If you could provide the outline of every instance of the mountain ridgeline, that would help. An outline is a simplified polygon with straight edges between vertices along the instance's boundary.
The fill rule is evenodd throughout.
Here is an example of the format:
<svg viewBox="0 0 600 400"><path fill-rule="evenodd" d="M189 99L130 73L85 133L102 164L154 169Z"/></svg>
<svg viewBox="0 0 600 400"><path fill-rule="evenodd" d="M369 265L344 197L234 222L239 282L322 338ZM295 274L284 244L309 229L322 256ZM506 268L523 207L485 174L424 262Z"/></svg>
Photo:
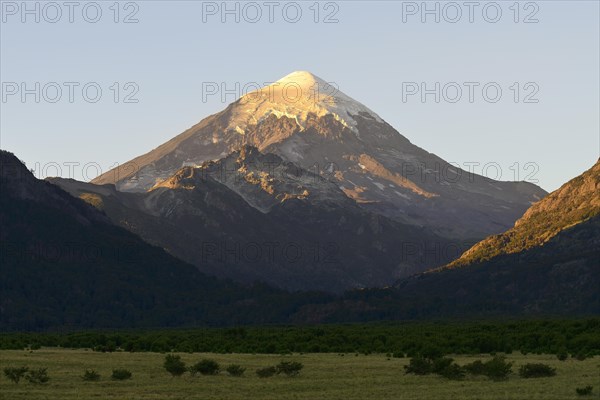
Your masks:
<svg viewBox="0 0 600 400"><path fill-rule="evenodd" d="M244 146L223 159L205 163L200 167L184 167L146 192L120 192L112 185L97 185L56 178L50 180L77 197L84 199L100 208L116 223L137 234L147 241L196 266L205 273L248 283L256 281L291 290L319 290L341 293L344 289L387 286L398 279L450 261L461 254L449 239L424 228L390 219L361 207L345 195L336 184L317 174L305 170L272 154L263 154L253 147Z"/></svg>
<svg viewBox="0 0 600 400"><path fill-rule="evenodd" d="M527 182L500 182L462 170L411 143L374 112L308 72L295 72L266 88L248 94L159 147L87 183L63 178L37 179L12 153L1 151L0 201L0 330L41 330L71 327L143 327L330 322L531 315L598 315L600 306L600 162L550 195ZM304 94L291 101L279 89L293 82Z"/></svg>
<svg viewBox="0 0 600 400"><path fill-rule="evenodd" d="M305 315L321 315L321 321L395 319L458 316L557 315L599 315L600 309L600 159L593 167L535 204L505 233L485 239L471 248L457 260L444 267L398 281L393 288L350 292L334 305L330 304L307 309Z"/></svg>
<svg viewBox="0 0 600 400"><path fill-rule="evenodd" d="M71 196L53 184L37 180L13 154L1 151L0 224L2 235L0 278L0 330L35 330L89 328L191 326L279 323L309 323L423 319L429 318L562 315L598 315L600 311L600 269L597 261L600 257L600 219L597 204L598 191L581 190L562 205L573 210L593 205L579 221L566 223L559 231L544 242L517 253L504 252L485 259L459 266L453 265L398 281L394 286L384 289L351 290L337 296L314 292L287 292L262 285L243 285L206 276L190 265L180 261L113 223L99 208L108 209L112 205L99 198L82 200ZM598 173L587 173L571 182L586 182L584 187L599 187ZM550 200L561 197L556 195L535 206L551 207ZM560 190L570 191L571 181ZM522 220L516 226L525 226L526 221Z"/></svg>
<svg viewBox="0 0 600 400"><path fill-rule="evenodd" d="M73 197L55 185L39 180L11 153L0 151L0 228L1 235L0 262L0 331L60 329L83 327L119 327L203 325L222 325L284 321L295 311L297 301L305 302L328 297L324 295L314 296L306 292L301 297L260 285L243 286L204 275L195 268L171 256L162 249L148 244L132 233L111 223L107 216L82 200Z"/></svg>
<svg viewBox="0 0 600 400"><path fill-rule="evenodd" d="M532 248L541 246L563 231L580 224L594 221L600 213L600 160L590 170L566 183L557 190L535 204L525 212L522 218L516 221L515 226L503 234L492 236L482 241L465 253L457 260L450 264L450 267L459 267L485 261L497 256L525 252ZM597 248L599 242L591 243L590 251Z"/></svg>
<svg viewBox="0 0 600 400"><path fill-rule="evenodd" d="M200 166L205 162L224 158L246 145L255 147L262 152L275 154L285 161L327 178L362 208L403 223L420 226L451 239L479 239L508 230L530 205L548 194L542 189L527 182L500 182L461 169L414 145L374 112L315 75L304 71L297 71L262 89L246 94L220 112L208 117L189 129L153 150L99 176L92 184L115 184L118 191L145 192L186 166ZM286 89L291 85L300 92L291 98Z"/></svg>
<svg viewBox="0 0 600 400"><path fill-rule="evenodd" d="M397 280L429 269L442 266L455 259L473 244L489 235L504 232L533 203L547 194L540 188L527 182L500 182L465 171L414 145L371 110L311 73L299 70L264 88L248 94L152 151L98 177L89 184L61 179L51 180L73 195L102 208L111 220L208 274L247 283L258 281L289 290L324 290L338 293L346 289L389 286ZM293 84L300 93L291 99L283 88Z"/></svg>

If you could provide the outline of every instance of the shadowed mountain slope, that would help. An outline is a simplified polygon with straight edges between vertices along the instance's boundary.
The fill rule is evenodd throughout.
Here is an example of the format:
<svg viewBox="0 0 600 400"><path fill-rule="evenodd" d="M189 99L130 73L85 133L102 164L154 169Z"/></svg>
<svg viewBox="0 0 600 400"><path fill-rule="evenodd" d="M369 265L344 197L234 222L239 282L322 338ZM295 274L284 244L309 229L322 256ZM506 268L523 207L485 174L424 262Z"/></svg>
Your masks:
<svg viewBox="0 0 600 400"><path fill-rule="evenodd" d="M56 178L50 180L75 195L102 209L116 223L132 231L151 243L161 246L174 255L197 266L202 272L243 282L261 281L278 287L295 290L319 290L339 292L350 288L386 286L398 279L450 261L459 255L459 249L448 240L424 228L398 222L366 210L347 197L337 185L322 176L303 169L272 154L263 154L253 147L245 146L220 160L208 162L198 167L184 167L146 192L118 192L113 185L97 185Z"/></svg>
<svg viewBox="0 0 600 400"><path fill-rule="evenodd" d="M370 109L340 91L337 87L306 71L296 71L268 86L243 96L220 112L204 119L194 126L160 146L92 180L96 184L115 184L119 191L145 192L187 166L199 166L206 161L219 160L247 145L255 147L261 152L274 154L302 168L331 180L349 197L363 208L404 223L421 227L454 240L479 239L508 230L530 205L547 194L544 190L527 182L500 182L464 170L413 144Z"/></svg>
<svg viewBox="0 0 600 400"><path fill-rule="evenodd" d="M301 303L329 297L307 293L296 295L261 286L242 286L206 276L190 265L176 259L158 247L151 246L123 228L113 225L105 214L50 183L37 180L13 154L0 150L0 251L0 330L32 330L92 327L148 327L194 325L226 325L242 323L268 323L285 321Z"/></svg>

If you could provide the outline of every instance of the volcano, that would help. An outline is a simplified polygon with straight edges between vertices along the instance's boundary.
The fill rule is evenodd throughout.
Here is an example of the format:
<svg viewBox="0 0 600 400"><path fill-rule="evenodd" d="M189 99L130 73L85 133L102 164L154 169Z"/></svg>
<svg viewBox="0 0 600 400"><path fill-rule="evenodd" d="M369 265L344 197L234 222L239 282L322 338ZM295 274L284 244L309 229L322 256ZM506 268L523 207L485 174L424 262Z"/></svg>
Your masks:
<svg viewBox="0 0 600 400"><path fill-rule="evenodd" d="M219 160L247 145L255 147L261 152L274 154L289 162L334 182L346 196L365 209L403 223L425 228L450 239L479 239L508 230L530 205L548 193L532 183L498 181L463 170L413 144L373 111L340 91L337 86L305 71L296 71L270 85L244 95L217 114L211 115L157 148L97 177L92 184L116 184L117 190L127 192L144 192L172 176L180 169L187 166L201 166L204 162Z"/></svg>

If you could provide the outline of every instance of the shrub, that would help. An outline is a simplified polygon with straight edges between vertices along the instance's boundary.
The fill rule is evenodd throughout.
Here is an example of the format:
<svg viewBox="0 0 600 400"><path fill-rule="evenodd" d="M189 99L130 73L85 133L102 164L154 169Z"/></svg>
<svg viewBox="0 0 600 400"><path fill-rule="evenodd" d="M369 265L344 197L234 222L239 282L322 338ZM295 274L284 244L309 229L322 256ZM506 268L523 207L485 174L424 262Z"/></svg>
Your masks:
<svg viewBox="0 0 600 400"><path fill-rule="evenodd" d="M47 372L47 368L40 368L35 370L31 370L27 373L26 378L30 383L39 384L43 384L48 382L49 378Z"/></svg>
<svg viewBox="0 0 600 400"><path fill-rule="evenodd" d="M220 368L219 364L215 361L210 359L204 359L190 367L190 371L193 376L199 373L203 375L216 375L220 372Z"/></svg>
<svg viewBox="0 0 600 400"><path fill-rule="evenodd" d="M129 370L120 368L122 369L113 369L111 377L115 380L126 380L131 378L132 374Z"/></svg>
<svg viewBox="0 0 600 400"><path fill-rule="evenodd" d="M592 394L593 387L589 385L583 388L576 388L576 393L580 396L587 396Z"/></svg>
<svg viewBox="0 0 600 400"><path fill-rule="evenodd" d="M561 361L563 361L567 360L568 356L568 355L567 351L560 351L557 355L557 359Z"/></svg>
<svg viewBox="0 0 600 400"><path fill-rule="evenodd" d="M10 380L16 384L18 384L20 380L28 371L28 367L24 367L12 368L8 367L10 368L4 368L4 375Z"/></svg>
<svg viewBox="0 0 600 400"><path fill-rule="evenodd" d="M443 357L443 351L439 348L435 346L429 346L421 350L421 356L427 359L433 360L434 359L438 359Z"/></svg>
<svg viewBox="0 0 600 400"><path fill-rule="evenodd" d="M549 377L556 375L556 369L549 366L545 364L539 363L528 363L528 364L521 366L519 370L519 375L524 378L528 378Z"/></svg>
<svg viewBox="0 0 600 400"><path fill-rule="evenodd" d="M575 356L575 357L578 361L582 361L586 359L587 358L587 354L583 351L579 351Z"/></svg>
<svg viewBox="0 0 600 400"><path fill-rule="evenodd" d="M293 362L286 362L282 361L277 365L276 369L278 374L282 373L288 376L295 376L299 374L300 370L304 369L303 368L303 364L299 362L291 361Z"/></svg>
<svg viewBox="0 0 600 400"><path fill-rule="evenodd" d="M449 365L439 372L438 373L442 376L448 379L453 380L460 380L464 378L465 376L465 370L460 366L454 363L450 365Z"/></svg>
<svg viewBox="0 0 600 400"><path fill-rule="evenodd" d="M465 369L453 362L453 358L444 357L436 358L431 360L421 357L416 357L411 359L408 366L405 366L406 374L425 375L435 373L448 379L457 380L464 378L465 374Z"/></svg>
<svg viewBox="0 0 600 400"><path fill-rule="evenodd" d="M113 342L109 342L106 344L102 345L98 345L93 348L93 351L100 352L104 352L102 353L109 352L113 352L117 350L116 346Z"/></svg>
<svg viewBox="0 0 600 400"><path fill-rule="evenodd" d="M82 378L85 381L98 381L100 378L100 374L96 371L92 369L93 370L90 370L86 369Z"/></svg>
<svg viewBox="0 0 600 400"><path fill-rule="evenodd" d="M483 375L493 380L501 380L506 379L512 370L512 363L506 362L504 357L500 356L496 356L492 359L484 363L478 360L464 366L464 370L473 375Z"/></svg>
<svg viewBox="0 0 600 400"><path fill-rule="evenodd" d="M427 359L420 357L410 358L409 365L404 367L406 374L425 375L432 373L433 365L431 361Z"/></svg>
<svg viewBox="0 0 600 400"><path fill-rule="evenodd" d="M463 367L465 371L471 374L476 376L481 375L485 375L486 368L484 363L480 360L477 360L473 362L468 364L467 364Z"/></svg>
<svg viewBox="0 0 600 400"><path fill-rule="evenodd" d="M178 355L168 354L165 358L164 364L163 365L166 370L173 376L180 376L184 374L187 370L185 364Z"/></svg>
<svg viewBox="0 0 600 400"><path fill-rule="evenodd" d="M265 378L270 377L276 374L277 372L277 368L273 366L269 366L271 367L267 367L256 370L256 374L261 378Z"/></svg>
<svg viewBox="0 0 600 400"><path fill-rule="evenodd" d="M432 366L431 371L434 373L439 374L447 368L451 366L453 362L453 358L442 357L432 360Z"/></svg>
<svg viewBox="0 0 600 400"><path fill-rule="evenodd" d="M496 356L491 360L485 363L485 376L493 380L502 380L507 379L509 374L512 372L512 362L506 362L504 357L500 356Z"/></svg>
<svg viewBox="0 0 600 400"><path fill-rule="evenodd" d="M226 369L227 372L230 376L239 377L243 375L246 369L246 368L239 366L241 365L231 364L233 365L229 365Z"/></svg>

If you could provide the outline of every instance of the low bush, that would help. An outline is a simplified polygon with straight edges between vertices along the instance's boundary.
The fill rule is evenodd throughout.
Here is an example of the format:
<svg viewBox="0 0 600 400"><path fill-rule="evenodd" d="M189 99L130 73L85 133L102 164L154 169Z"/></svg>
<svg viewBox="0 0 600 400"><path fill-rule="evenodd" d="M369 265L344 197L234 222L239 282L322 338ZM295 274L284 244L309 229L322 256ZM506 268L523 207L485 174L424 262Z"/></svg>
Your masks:
<svg viewBox="0 0 600 400"><path fill-rule="evenodd" d="M263 368L255 370L258 377L263 378L271 377L277 373L277 368L273 366Z"/></svg>
<svg viewBox="0 0 600 400"><path fill-rule="evenodd" d="M407 374L426 375L434 373L451 380L459 380L464 378L465 374L465 369L454 362L452 358L442 357L431 359L420 357L416 357L409 360L409 365L404 367Z"/></svg>
<svg viewBox="0 0 600 400"><path fill-rule="evenodd" d="M500 356L496 356L491 360L485 363L486 366L485 371L485 375L489 378L493 380L505 380L512 371L512 362L506 362L504 357Z"/></svg>
<svg viewBox="0 0 600 400"><path fill-rule="evenodd" d="M9 368L4 368L4 375L15 384L18 384L21 379L25 376L29 369L28 367L7 367Z"/></svg>
<svg viewBox="0 0 600 400"><path fill-rule="evenodd" d="M239 377L243 375L246 369L247 368L241 367L242 366L235 364L231 364L233 365L229 365L226 369L226 371L230 376Z"/></svg>
<svg viewBox="0 0 600 400"><path fill-rule="evenodd" d="M446 369L451 366L453 362L452 358L445 357L441 357L432 360L432 364L431 371L436 374L439 374Z"/></svg>
<svg viewBox="0 0 600 400"><path fill-rule="evenodd" d="M562 351L561 351L556 355L558 360L563 361L567 360L568 356L568 354L566 350Z"/></svg>
<svg viewBox="0 0 600 400"><path fill-rule="evenodd" d="M299 362L291 361L292 362L282 361L277 365L276 369L278 374L282 373L288 376L295 376L299 374L299 373L303 368L303 364Z"/></svg>
<svg viewBox="0 0 600 400"><path fill-rule="evenodd" d="M117 350L116 346L114 343L110 342L109 343L102 345L98 345L93 347L93 351L105 353L108 352L113 352Z"/></svg>
<svg viewBox="0 0 600 400"><path fill-rule="evenodd" d="M442 358L444 354L444 351L440 348L436 346L428 345L420 351L420 355L424 358L432 360Z"/></svg>
<svg viewBox="0 0 600 400"><path fill-rule="evenodd" d="M460 366L454 363L449 365L439 372L437 373L440 375L448 379L453 380L460 380L464 378L465 376L465 369Z"/></svg>
<svg viewBox="0 0 600 400"><path fill-rule="evenodd" d="M592 394L593 388L593 387L589 385L583 388L576 388L576 393L580 396L588 396Z"/></svg>
<svg viewBox="0 0 600 400"><path fill-rule="evenodd" d="M90 370L86 369L82 378L85 381L96 381L100 380L100 374L96 371L92 369Z"/></svg>
<svg viewBox="0 0 600 400"><path fill-rule="evenodd" d="M479 375L485 375L486 370L486 366L481 360L477 360L473 362L465 365L464 367L465 371L472 375L478 376Z"/></svg>
<svg viewBox="0 0 600 400"><path fill-rule="evenodd" d="M420 357L416 357L410 359L408 366L403 366L407 374L424 375L431 374L433 370L433 364L431 360Z"/></svg>
<svg viewBox="0 0 600 400"><path fill-rule="evenodd" d="M47 373L47 368L38 368L40 369L33 370L29 370L26 376L25 377L30 383L39 384L43 384L48 382L49 381L49 377Z"/></svg>
<svg viewBox="0 0 600 400"><path fill-rule="evenodd" d="M187 369L184 362L182 361L180 356L171 354L167 354L165 358L164 364L163 365L166 370L174 377L183 375Z"/></svg>
<svg viewBox="0 0 600 400"><path fill-rule="evenodd" d="M550 377L556 375L556 369L549 366L545 364L539 363L529 363L524 365L519 368L519 375L524 378L529 378Z"/></svg>
<svg viewBox="0 0 600 400"><path fill-rule="evenodd" d="M132 374L129 370L121 368L119 369L113 369L112 373L111 378L115 380L126 380L132 378Z"/></svg>
<svg viewBox="0 0 600 400"><path fill-rule="evenodd" d="M220 365L215 361L211 359L204 359L190 367L190 372L193 376L199 373L203 375L215 375L219 374L220 370Z"/></svg>
<svg viewBox="0 0 600 400"><path fill-rule="evenodd" d="M483 375L493 380L503 380L508 378L508 376L512 371L512 363L505 361L505 358L501 356L495 356L494 358L486 362L476 361L464 366L465 371L466 371L473 375Z"/></svg>

